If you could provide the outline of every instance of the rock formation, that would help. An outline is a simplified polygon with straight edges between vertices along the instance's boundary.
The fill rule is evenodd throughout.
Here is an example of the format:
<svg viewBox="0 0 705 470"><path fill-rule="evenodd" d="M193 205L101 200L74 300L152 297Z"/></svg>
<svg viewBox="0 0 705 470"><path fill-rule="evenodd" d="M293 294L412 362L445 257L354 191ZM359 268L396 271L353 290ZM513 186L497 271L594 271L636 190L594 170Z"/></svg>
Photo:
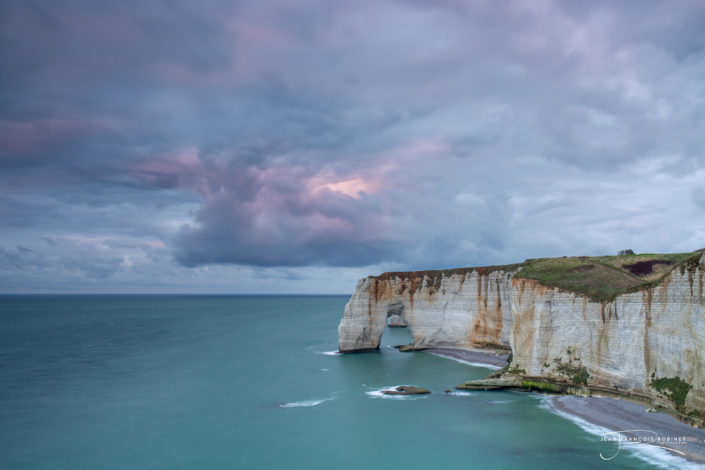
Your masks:
<svg viewBox="0 0 705 470"><path fill-rule="evenodd" d="M359 280L354 294L346 306L343 318L339 327L339 348L341 352L347 352L378 349L388 316L400 316L406 322L415 347L443 347L473 349L477 348L508 350L512 321L510 298L511 272L480 268L435 272L387 273L377 277L369 277Z"/></svg>
<svg viewBox="0 0 705 470"><path fill-rule="evenodd" d="M397 302L388 306L387 319L387 326L396 328L401 327L408 327L402 316L404 306L401 302Z"/></svg>
<svg viewBox="0 0 705 470"><path fill-rule="evenodd" d="M382 393L386 395L416 395L429 394L432 392L427 389L422 387L412 386L406 386L397 386L396 388L388 390L383 390Z"/></svg>
<svg viewBox="0 0 705 470"><path fill-rule="evenodd" d="M627 267L661 263L664 274L656 280L646 281L623 269L618 275L632 276L636 287L625 284L624 293L600 300L580 292L585 286L574 289L552 286L524 276L529 270L527 263L512 266L385 274L361 279L346 308L338 330L340 352L378 349L388 316L398 315L409 328L414 348L438 347L512 352L512 364L491 382L499 387L503 380L512 388L528 383L528 388L562 391L578 390L616 394L647 401L688 421L701 423L705 416L705 254L697 253L684 257L677 263L654 261L623 264ZM564 272L575 273L590 270L581 264ZM568 259L588 264L585 257Z"/></svg>

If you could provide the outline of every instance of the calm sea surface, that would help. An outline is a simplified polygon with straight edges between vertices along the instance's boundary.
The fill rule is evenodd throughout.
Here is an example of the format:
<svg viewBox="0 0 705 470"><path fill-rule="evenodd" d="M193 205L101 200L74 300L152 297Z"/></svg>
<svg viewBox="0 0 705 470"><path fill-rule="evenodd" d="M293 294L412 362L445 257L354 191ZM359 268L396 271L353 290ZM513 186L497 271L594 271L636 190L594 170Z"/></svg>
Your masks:
<svg viewBox="0 0 705 470"><path fill-rule="evenodd" d="M501 469L592 468L615 469L659 468L623 451L613 461L603 462L598 454L613 455L615 446L546 410L539 395L503 392L446 395L444 391L465 380L487 376L488 370L421 353L400 353L388 345L409 342L406 329L387 329L380 352L336 356L338 325L347 297L251 296L0 296L0 468L5 469L360 469L496 468ZM434 393L427 397L383 398L376 391L402 383L429 387Z"/></svg>

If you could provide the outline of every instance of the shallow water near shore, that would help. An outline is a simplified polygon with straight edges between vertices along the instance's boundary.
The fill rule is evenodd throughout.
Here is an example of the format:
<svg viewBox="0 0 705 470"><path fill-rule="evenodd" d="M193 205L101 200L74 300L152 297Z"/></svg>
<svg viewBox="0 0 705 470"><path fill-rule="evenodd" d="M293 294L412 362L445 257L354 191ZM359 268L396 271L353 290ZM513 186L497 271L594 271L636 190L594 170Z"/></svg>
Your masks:
<svg viewBox="0 0 705 470"><path fill-rule="evenodd" d="M406 329L387 329L380 352L337 355L337 328L347 296L4 296L0 298L0 422L0 469L93 469L294 468L317 469L400 468L411 469L452 467L523 469L567 468L580 469L602 468L617 469L668 468L668 461L649 463L627 449L607 463L598 454L613 454L617 446L546 409L540 395L508 392L443 392L466 380L484 377L490 370L423 353L401 353L390 346L410 341ZM378 391L405 384L430 388L432 395L389 398Z"/></svg>

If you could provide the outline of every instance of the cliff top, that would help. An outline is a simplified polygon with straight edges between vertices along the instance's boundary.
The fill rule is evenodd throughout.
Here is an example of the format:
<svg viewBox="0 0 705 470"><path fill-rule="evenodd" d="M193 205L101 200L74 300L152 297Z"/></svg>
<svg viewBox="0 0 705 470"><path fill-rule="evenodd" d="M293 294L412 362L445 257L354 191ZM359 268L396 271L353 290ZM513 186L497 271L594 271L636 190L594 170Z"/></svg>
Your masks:
<svg viewBox="0 0 705 470"><path fill-rule="evenodd" d="M698 264L703 250L695 252L666 254L635 254L589 257L585 256L569 257L528 259L522 263L507 265L404 272L389 272L373 278L380 279L399 278L417 280L411 284L418 288L425 278L426 285L433 286L437 290L443 277L454 275L466 275L476 271L481 275L496 271L512 272L516 278L532 279L547 287L555 287L565 291L578 293L598 302L610 301L623 294L650 288L660 283L668 273L677 268L682 270L691 269Z"/></svg>
<svg viewBox="0 0 705 470"><path fill-rule="evenodd" d="M663 254L635 254L614 256L546 258L526 260L514 277L534 279L543 285L581 294L599 302L610 301L623 294L650 288L660 283L666 275L676 268L684 269L697 265L702 253L698 252Z"/></svg>

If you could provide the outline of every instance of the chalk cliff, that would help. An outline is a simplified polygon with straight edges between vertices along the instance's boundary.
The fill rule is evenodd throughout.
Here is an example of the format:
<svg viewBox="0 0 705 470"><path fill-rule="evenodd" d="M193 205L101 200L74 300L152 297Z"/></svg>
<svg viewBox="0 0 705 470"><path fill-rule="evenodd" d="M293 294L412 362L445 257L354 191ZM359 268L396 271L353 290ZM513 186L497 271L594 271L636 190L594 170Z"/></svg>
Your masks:
<svg viewBox="0 0 705 470"><path fill-rule="evenodd" d="M543 284L539 280L523 277L527 264L498 267L386 274L361 279L346 308L338 330L340 352L378 349L388 317L399 316L408 326L415 348L434 347L512 351L513 361L502 377L513 384L522 383L521 379L574 386L595 392L609 392L649 401L684 419L698 422L705 417L705 254L697 253L671 265L663 261L663 275L656 281L642 281L627 271L636 284L613 298L597 300L589 295ZM566 272L589 271L582 264ZM644 267L638 262L627 266Z"/></svg>
<svg viewBox="0 0 705 470"><path fill-rule="evenodd" d="M512 273L499 269L479 268L444 271L434 271L403 273L386 273L377 277L368 277L359 280L354 294L346 306L343 318L339 326L339 348L341 352L369 350L378 348L388 318L401 317L408 327L415 347L446 347L470 349L483 348L509 350L512 321L510 298Z"/></svg>

